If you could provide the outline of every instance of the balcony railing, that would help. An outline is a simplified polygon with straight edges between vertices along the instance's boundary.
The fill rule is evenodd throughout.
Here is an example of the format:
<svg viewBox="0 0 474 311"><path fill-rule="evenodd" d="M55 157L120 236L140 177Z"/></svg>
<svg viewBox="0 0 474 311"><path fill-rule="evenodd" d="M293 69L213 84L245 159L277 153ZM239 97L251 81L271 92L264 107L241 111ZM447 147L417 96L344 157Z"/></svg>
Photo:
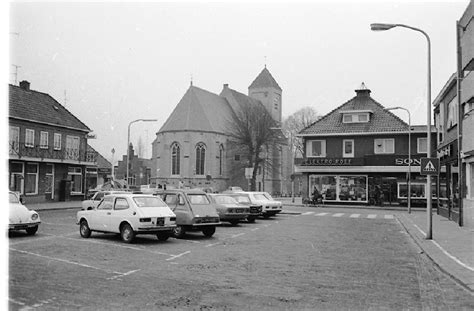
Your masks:
<svg viewBox="0 0 474 311"><path fill-rule="evenodd" d="M55 150L51 147L47 148L41 148L37 145L33 147L28 147L21 143L10 141L9 146L9 154L11 157L26 158L24 157L40 159L41 161L46 160L58 160L65 161L95 163L97 159L97 154L95 151L87 150L87 151L78 149L64 148L60 150Z"/></svg>

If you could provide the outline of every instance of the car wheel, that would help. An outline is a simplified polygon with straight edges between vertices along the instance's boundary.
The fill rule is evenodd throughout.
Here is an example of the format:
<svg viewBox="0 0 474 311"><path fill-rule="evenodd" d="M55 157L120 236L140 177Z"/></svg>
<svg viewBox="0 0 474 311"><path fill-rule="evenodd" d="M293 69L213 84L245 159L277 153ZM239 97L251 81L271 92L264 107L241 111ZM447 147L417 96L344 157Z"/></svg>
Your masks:
<svg viewBox="0 0 474 311"><path fill-rule="evenodd" d="M121 237L123 241L127 243L131 243L134 239L135 237L135 233L130 225L127 223L128 224L124 224L121 229Z"/></svg>
<svg viewBox="0 0 474 311"><path fill-rule="evenodd" d="M89 238L91 235L91 231L86 220L81 220L80 225L80 233L81 237L85 238Z"/></svg>
<svg viewBox="0 0 474 311"><path fill-rule="evenodd" d="M38 228L38 226L33 226L35 227L31 227L26 229L26 233L29 235L33 235L37 232Z"/></svg>
<svg viewBox="0 0 474 311"><path fill-rule="evenodd" d="M232 226L234 226L238 225L239 221L237 220L232 220L230 221L229 221Z"/></svg>
<svg viewBox="0 0 474 311"><path fill-rule="evenodd" d="M247 220L249 223L254 223L255 221L255 217L248 217Z"/></svg>
<svg viewBox="0 0 474 311"><path fill-rule="evenodd" d="M207 237L212 237L216 230L216 228L214 227L210 227L202 230L203 234Z"/></svg>
<svg viewBox="0 0 474 311"><path fill-rule="evenodd" d="M184 227L180 226L176 226L173 230L173 236L176 238L183 238L185 234L185 230Z"/></svg>
<svg viewBox="0 0 474 311"><path fill-rule="evenodd" d="M168 240L168 239L170 236L171 235L167 232L161 232L163 233L159 233L158 232L157 237L159 241L164 241Z"/></svg>

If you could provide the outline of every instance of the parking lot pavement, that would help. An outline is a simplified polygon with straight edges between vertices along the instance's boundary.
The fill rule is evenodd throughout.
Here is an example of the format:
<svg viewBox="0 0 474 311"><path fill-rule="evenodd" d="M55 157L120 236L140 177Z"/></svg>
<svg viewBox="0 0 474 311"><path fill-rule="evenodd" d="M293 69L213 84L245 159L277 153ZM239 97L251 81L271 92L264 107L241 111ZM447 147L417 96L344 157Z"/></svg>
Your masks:
<svg viewBox="0 0 474 311"><path fill-rule="evenodd" d="M437 215L433 215L433 240L425 240L426 224L426 211L422 209L414 209L411 214L405 213L405 208L398 207L386 207L382 208L372 207L356 208L357 212L347 212L355 207L341 206L327 206L321 207L308 206L301 204L301 198L295 198L295 204L291 198L276 198L284 203L284 209L280 217L287 215L310 215L314 217L349 217L355 219L376 219L380 217L390 218L396 216L414 241L428 256L437 265L446 273L460 284L469 290L474 292L474 263L473 232L458 226L453 222ZM80 201L68 201L26 205L32 209L42 211L62 209L80 209ZM197 239L190 239L183 242L187 244L202 244L203 242ZM217 245L221 242L211 242L207 247ZM181 255L172 253L171 257ZM250 230L259 230L257 227Z"/></svg>

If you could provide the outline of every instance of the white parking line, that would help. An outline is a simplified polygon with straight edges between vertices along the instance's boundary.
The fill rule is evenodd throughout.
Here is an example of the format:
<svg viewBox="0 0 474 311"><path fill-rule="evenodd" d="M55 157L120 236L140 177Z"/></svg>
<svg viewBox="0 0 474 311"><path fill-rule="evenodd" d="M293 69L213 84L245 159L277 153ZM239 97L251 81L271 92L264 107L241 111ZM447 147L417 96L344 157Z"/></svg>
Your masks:
<svg viewBox="0 0 474 311"><path fill-rule="evenodd" d="M328 213L319 213L317 214L313 215L315 216L324 216L330 214Z"/></svg>
<svg viewBox="0 0 474 311"><path fill-rule="evenodd" d="M384 215L384 218L387 219L394 219L394 215Z"/></svg>
<svg viewBox="0 0 474 311"><path fill-rule="evenodd" d="M235 238L246 234L244 233L240 233L238 234L232 235L231 238Z"/></svg>
<svg viewBox="0 0 474 311"><path fill-rule="evenodd" d="M173 254L166 253L150 250L143 248L131 246L109 242L102 242L91 239L77 238L71 238L63 236L59 236L60 238L78 241L83 242L91 243L95 244L111 246L116 247L128 249L143 251L148 252L155 254L169 256L173 256Z"/></svg>
<svg viewBox="0 0 474 311"><path fill-rule="evenodd" d="M185 252L184 252L180 254L173 256L165 260L168 261L173 260L189 253L191 253L191 251L187 251Z"/></svg>
<svg viewBox="0 0 474 311"><path fill-rule="evenodd" d="M122 274L121 275L117 275L107 278L107 280L111 280L116 279L121 277L130 275L131 274L141 270L142 269L138 269L136 270L132 270Z"/></svg>
<svg viewBox="0 0 474 311"><path fill-rule="evenodd" d="M53 257L49 256L22 250L15 249L13 248L9 248L10 250L25 254L47 259L61 262L74 265L80 266L86 268L102 271L108 273L119 274L123 274L123 273L106 269L96 267L89 265L60 258Z"/></svg>
<svg viewBox="0 0 474 311"><path fill-rule="evenodd" d="M315 213L313 212L306 212L304 213L300 214L302 215L310 215Z"/></svg>
<svg viewBox="0 0 474 311"><path fill-rule="evenodd" d="M361 214L352 214L351 213L350 218L359 218Z"/></svg>
<svg viewBox="0 0 474 311"><path fill-rule="evenodd" d="M370 214L366 216L368 217L366 218L370 219L374 219L378 216L375 214Z"/></svg>
<svg viewBox="0 0 474 311"><path fill-rule="evenodd" d="M72 235L76 235L78 234L76 230L75 232L70 233L61 235L56 235L45 233L40 233L47 236L35 237L30 239L22 240L15 242L9 244L11 245L16 245L20 244L36 242L40 240L44 240L51 239L59 237L63 237Z"/></svg>
<svg viewBox="0 0 474 311"><path fill-rule="evenodd" d="M212 243L205 246L206 247L211 247L222 243L220 242L215 242L217 243Z"/></svg>
<svg viewBox="0 0 474 311"><path fill-rule="evenodd" d="M251 231L255 231L261 229L257 227L252 229L251 230Z"/></svg>
<svg viewBox="0 0 474 311"><path fill-rule="evenodd" d="M336 213L331 216L333 217L340 217L344 215L344 213Z"/></svg>

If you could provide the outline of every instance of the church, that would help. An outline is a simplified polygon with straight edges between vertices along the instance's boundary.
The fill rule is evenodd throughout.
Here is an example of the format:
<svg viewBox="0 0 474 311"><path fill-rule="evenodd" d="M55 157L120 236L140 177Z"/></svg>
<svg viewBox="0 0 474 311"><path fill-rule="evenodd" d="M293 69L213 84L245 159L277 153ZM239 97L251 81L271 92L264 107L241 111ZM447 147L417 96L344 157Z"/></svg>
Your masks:
<svg viewBox="0 0 474 311"><path fill-rule="evenodd" d="M225 190L231 186L238 186L247 191L249 183L245 176L245 169L248 165L246 154L232 147L232 142L229 135L229 122L236 111L245 105L263 105L278 125L282 122L282 90L266 66L248 87L248 95L239 92L230 88L228 84L224 84L222 90L219 95L191 85L161 128L156 134L156 138L152 144L152 159L151 179L154 184L165 185L169 188L199 188L210 191L217 192ZM255 186L257 191L265 191L271 193L282 193L283 160L286 148L279 146L266 146L264 153L265 161L258 169Z"/></svg>

